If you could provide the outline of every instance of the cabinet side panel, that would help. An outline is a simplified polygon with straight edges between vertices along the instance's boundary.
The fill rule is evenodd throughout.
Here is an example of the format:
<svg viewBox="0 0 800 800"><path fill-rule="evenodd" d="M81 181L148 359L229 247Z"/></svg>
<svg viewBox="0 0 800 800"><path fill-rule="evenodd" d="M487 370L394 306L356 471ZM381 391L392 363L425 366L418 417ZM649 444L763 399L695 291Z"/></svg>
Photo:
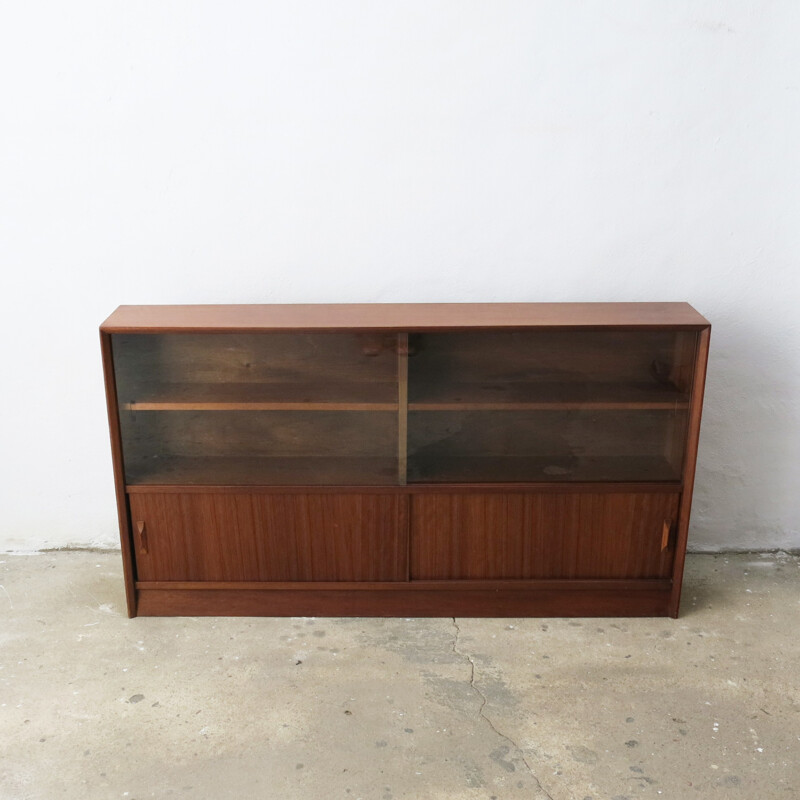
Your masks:
<svg viewBox="0 0 800 800"><path fill-rule="evenodd" d="M697 456L710 338L710 327L699 333L696 361L693 381L687 446L684 460L683 481L684 489L681 500L680 512L678 521L673 572L673 586L669 612L672 617L678 617L686 551Z"/></svg>
<svg viewBox="0 0 800 800"><path fill-rule="evenodd" d="M126 595L126 604L128 617L136 616L136 598L134 564L127 504L124 482L124 466L113 355L111 335L101 332L100 336L106 398L111 446L117 508Z"/></svg>
<svg viewBox="0 0 800 800"><path fill-rule="evenodd" d="M404 498L400 495L352 494L220 494L138 493L130 495L132 519L137 532L141 524L146 532L146 548L137 540L137 563L140 580L149 581L364 581L405 580L407 576L407 544L403 515Z"/></svg>

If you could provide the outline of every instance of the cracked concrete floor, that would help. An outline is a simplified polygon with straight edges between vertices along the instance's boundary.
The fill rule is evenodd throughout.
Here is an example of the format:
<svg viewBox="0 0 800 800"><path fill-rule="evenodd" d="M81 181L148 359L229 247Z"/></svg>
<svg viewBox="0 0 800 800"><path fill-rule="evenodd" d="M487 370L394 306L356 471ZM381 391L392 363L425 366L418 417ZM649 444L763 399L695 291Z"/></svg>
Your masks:
<svg viewBox="0 0 800 800"><path fill-rule="evenodd" d="M800 558L785 555L689 556L681 619L326 619L125 618L119 554L63 552L31 556L0 555L0 796L4 800L68 798L316 799L381 800L457 798L551 800L719 797L800 798Z"/></svg>

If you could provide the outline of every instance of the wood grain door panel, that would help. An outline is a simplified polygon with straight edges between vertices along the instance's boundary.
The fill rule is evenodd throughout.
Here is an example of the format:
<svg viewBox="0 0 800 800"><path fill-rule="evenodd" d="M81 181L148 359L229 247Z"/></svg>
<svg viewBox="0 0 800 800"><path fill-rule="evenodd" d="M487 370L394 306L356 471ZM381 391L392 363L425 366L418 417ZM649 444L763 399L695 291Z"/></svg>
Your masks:
<svg viewBox="0 0 800 800"><path fill-rule="evenodd" d="M138 493L129 495L138 580L149 581L395 581L408 579L407 552L406 498L401 495L354 494Z"/></svg>
<svg viewBox="0 0 800 800"><path fill-rule="evenodd" d="M419 494L411 499L411 579L525 579L548 578L653 578L669 576L674 552L671 531L677 520L679 497L678 493L608 493Z"/></svg>

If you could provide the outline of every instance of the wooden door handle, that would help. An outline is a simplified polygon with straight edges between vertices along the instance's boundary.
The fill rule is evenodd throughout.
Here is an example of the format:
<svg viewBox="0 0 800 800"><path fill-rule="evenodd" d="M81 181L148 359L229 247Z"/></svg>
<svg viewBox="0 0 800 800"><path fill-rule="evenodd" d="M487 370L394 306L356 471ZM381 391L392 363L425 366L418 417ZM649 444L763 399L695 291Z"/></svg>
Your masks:
<svg viewBox="0 0 800 800"><path fill-rule="evenodd" d="M143 554L148 554L148 544L146 527L144 521L137 521L136 525L139 535L139 552Z"/></svg>
<svg viewBox="0 0 800 800"><path fill-rule="evenodd" d="M663 552L669 548L671 535L672 529L672 519L665 519L663 525L662 532L661 551Z"/></svg>

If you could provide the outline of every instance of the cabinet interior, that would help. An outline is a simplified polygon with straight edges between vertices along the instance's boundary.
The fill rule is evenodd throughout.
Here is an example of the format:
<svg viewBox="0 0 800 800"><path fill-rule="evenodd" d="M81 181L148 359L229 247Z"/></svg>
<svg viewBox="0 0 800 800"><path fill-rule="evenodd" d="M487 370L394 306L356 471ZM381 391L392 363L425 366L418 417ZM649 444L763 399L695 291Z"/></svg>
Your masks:
<svg viewBox="0 0 800 800"><path fill-rule="evenodd" d="M594 481L680 481L684 456L697 333L692 331L640 330L564 330L403 333L198 333L113 334L112 341L126 484L131 485L167 484L294 485L400 485L411 483Z"/></svg>

